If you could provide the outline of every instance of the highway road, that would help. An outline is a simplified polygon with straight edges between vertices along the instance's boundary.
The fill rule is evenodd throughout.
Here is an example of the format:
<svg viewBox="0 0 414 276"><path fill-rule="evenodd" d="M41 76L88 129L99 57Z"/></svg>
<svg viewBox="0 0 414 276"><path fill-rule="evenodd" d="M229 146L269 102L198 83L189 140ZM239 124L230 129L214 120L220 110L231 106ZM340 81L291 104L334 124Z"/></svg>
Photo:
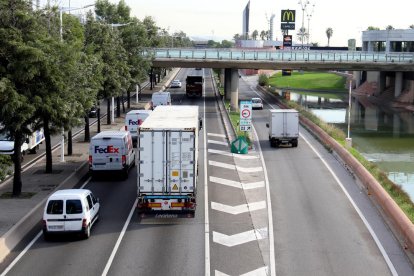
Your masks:
<svg viewBox="0 0 414 276"><path fill-rule="evenodd" d="M91 239L83 240L73 237L58 237L48 243L38 236L33 236L33 245L10 270L7 275L414 275L414 270L398 243L375 208L349 172L304 129L300 128L301 136L297 148L271 148L268 141L266 124L267 108L275 108L275 99L256 90L255 78L243 76L240 80L240 99L248 99L255 96L262 97L266 109L253 112L255 145L248 155L229 155L230 147L219 111L211 80L211 71L204 69L205 85L204 98L189 98L185 97L185 76L196 72L191 69L182 69L177 76L183 83L183 88L171 89L173 104L186 104L199 105L204 121L199 140L199 183L195 218L173 217L138 216L135 211L136 187L136 170L132 170L127 181L121 181L116 178L88 181L85 187L92 190L101 200L101 219L92 230Z"/></svg>

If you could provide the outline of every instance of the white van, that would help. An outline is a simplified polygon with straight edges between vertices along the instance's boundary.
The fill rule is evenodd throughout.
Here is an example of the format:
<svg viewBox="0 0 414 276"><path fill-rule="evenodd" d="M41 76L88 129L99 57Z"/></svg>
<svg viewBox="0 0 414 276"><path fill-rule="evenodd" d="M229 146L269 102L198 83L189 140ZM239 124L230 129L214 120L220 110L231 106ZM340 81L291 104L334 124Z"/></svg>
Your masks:
<svg viewBox="0 0 414 276"><path fill-rule="evenodd" d="M162 92L162 91L158 92L154 92L152 95L152 99L150 105L151 109L153 110L156 106L161 105L171 105L171 96L170 92L166 91Z"/></svg>
<svg viewBox="0 0 414 276"><path fill-rule="evenodd" d="M135 152L133 148L132 139L131 135L129 131L104 131L92 137L90 144L89 151L89 168L93 177L99 172L110 171L120 171L126 180L128 177L128 173L131 167L135 166Z"/></svg>
<svg viewBox="0 0 414 276"><path fill-rule="evenodd" d="M137 134L138 128L142 123L149 115L152 111L150 110L131 110L126 114L125 121L125 131L129 131L131 134L132 139L134 147L136 146L137 140Z"/></svg>
<svg viewBox="0 0 414 276"><path fill-rule="evenodd" d="M82 234L84 238L89 238L92 225L98 220L99 216L100 206L99 199L95 197L91 191L87 189L67 189L54 192L48 199L45 206L43 216L43 234L45 239L47 240L51 234L64 233L73 233L77 232Z"/></svg>

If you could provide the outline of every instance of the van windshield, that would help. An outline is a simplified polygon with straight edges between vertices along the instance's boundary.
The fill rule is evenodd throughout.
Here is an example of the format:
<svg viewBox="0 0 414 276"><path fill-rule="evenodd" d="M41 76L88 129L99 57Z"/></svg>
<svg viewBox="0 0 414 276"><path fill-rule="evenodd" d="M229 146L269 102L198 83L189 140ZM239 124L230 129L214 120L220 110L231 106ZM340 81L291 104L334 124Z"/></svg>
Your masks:
<svg viewBox="0 0 414 276"><path fill-rule="evenodd" d="M0 133L0 141L11 141L11 139L8 134L9 133Z"/></svg>

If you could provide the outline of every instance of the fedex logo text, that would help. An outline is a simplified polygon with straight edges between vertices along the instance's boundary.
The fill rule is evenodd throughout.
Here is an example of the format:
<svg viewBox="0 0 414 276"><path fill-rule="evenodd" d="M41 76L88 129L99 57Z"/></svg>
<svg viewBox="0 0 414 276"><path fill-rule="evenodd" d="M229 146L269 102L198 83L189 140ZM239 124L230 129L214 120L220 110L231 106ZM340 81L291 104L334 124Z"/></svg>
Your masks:
<svg viewBox="0 0 414 276"><path fill-rule="evenodd" d="M100 148L99 146L95 146L95 153L119 153L119 148L115 148L112 146L108 146L105 148Z"/></svg>
<svg viewBox="0 0 414 276"><path fill-rule="evenodd" d="M139 125L137 126L141 125L142 121L141 119L138 119L138 121L135 121L130 119L128 122L129 125Z"/></svg>

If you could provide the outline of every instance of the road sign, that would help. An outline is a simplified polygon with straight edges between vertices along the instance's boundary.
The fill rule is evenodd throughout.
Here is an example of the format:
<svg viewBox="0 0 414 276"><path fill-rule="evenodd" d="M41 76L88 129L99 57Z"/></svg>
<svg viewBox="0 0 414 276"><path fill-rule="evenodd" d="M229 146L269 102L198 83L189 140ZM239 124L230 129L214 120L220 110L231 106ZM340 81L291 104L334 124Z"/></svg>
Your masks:
<svg viewBox="0 0 414 276"><path fill-rule="evenodd" d="M251 119L246 119L244 120L240 120L240 125L251 125Z"/></svg>
<svg viewBox="0 0 414 276"><path fill-rule="evenodd" d="M251 130L251 125L240 125L240 131L251 131L252 129Z"/></svg>

